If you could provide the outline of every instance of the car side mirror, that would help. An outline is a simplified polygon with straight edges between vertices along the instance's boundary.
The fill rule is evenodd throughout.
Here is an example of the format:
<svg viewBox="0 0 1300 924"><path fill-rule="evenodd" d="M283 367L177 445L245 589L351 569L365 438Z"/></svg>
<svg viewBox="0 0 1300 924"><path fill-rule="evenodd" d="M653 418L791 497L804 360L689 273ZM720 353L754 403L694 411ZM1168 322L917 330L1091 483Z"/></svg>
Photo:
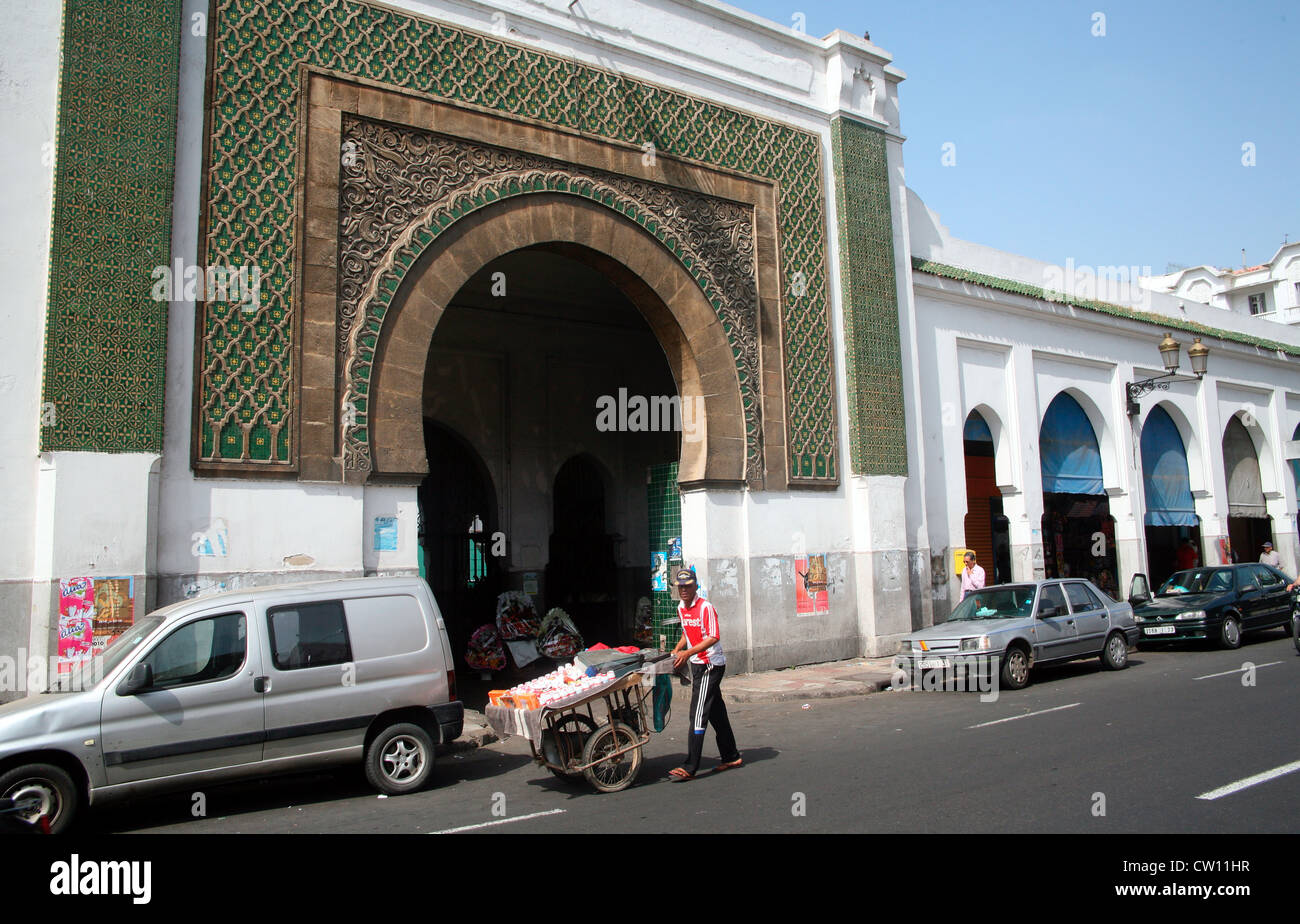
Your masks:
<svg viewBox="0 0 1300 924"><path fill-rule="evenodd" d="M153 684L153 672L150 664L143 662L135 665L119 684L116 691L119 696L130 696L150 688Z"/></svg>
<svg viewBox="0 0 1300 924"><path fill-rule="evenodd" d="M1144 605L1151 602L1152 596L1148 580L1146 575L1138 573L1134 575L1131 581L1128 602L1134 606Z"/></svg>
<svg viewBox="0 0 1300 924"><path fill-rule="evenodd" d="M1042 619L1053 618L1060 615L1060 606L1049 605L1040 608L1038 615L1038 618Z"/></svg>

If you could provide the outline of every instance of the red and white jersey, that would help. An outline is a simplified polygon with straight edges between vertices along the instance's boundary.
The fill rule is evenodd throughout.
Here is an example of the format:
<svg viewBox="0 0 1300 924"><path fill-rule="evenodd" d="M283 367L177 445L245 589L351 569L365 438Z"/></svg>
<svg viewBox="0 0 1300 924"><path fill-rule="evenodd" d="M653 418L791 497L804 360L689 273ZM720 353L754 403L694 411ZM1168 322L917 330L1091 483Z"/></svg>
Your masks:
<svg viewBox="0 0 1300 924"><path fill-rule="evenodd" d="M726 660L720 641L720 632L716 610L710 602L697 595L689 608L679 601L678 610L682 628L690 648L698 645L708 636L719 640L715 644L690 658L691 663L710 665L724 665Z"/></svg>

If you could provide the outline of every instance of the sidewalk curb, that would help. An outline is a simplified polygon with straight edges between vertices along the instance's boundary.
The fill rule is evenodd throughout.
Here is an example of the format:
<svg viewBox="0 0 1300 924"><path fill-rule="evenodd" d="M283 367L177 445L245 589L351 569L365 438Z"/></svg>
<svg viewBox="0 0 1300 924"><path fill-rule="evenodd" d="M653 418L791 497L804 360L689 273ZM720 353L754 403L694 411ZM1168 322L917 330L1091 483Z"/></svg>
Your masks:
<svg viewBox="0 0 1300 924"><path fill-rule="evenodd" d="M438 744L435 749L435 756L439 757L456 753L474 750L500 740L499 736L488 724L482 713L466 709L462 734L452 741Z"/></svg>
<svg viewBox="0 0 1300 924"><path fill-rule="evenodd" d="M800 702L817 699L828 699L867 695L888 690L892 682L892 677L884 676L866 681L829 681L825 687L817 689L806 688L789 690L769 691L747 689L729 690L724 680L723 692L727 700L738 703L751 704L762 703Z"/></svg>

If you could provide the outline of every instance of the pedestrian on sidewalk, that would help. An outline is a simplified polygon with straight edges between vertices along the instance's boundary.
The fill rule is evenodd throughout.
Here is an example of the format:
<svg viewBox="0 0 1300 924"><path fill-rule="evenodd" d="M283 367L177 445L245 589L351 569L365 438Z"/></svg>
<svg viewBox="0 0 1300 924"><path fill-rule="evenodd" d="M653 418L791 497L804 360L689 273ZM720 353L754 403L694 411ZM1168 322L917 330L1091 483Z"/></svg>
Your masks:
<svg viewBox="0 0 1300 924"><path fill-rule="evenodd" d="M725 668L725 656L721 645L717 613L710 602L698 596L696 575L684 567L675 573L680 599L678 610L683 633L673 651L674 668L689 662L692 682L690 713L691 728L688 740L688 754L684 765L671 769L669 776L678 781L691 780L697 774L702 756L706 726L712 723L721 759L714 772L740 767L742 761L729 720L720 687Z"/></svg>
<svg viewBox="0 0 1300 924"><path fill-rule="evenodd" d="M986 579L985 570L976 563L976 553L972 550L967 550L964 557L965 566L961 576L961 594L959 601L964 600L968 593L984 588Z"/></svg>
<svg viewBox="0 0 1300 924"><path fill-rule="evenodd" d="M1271 540L1263 543L1263 549L1258 562L1277 568L1280 567L1280 558L1279 553L1274 550Z"/></svg>

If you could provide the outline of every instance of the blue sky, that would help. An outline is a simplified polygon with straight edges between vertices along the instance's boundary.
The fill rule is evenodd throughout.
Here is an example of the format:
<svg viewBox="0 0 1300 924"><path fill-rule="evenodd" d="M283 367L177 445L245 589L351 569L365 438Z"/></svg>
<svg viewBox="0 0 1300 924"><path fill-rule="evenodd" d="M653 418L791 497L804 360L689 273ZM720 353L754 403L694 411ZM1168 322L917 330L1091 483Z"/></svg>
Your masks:
<svg viewBox="0 0 1300 924"><path fill-rule="evenodd" d="M1147 266L1161 274L1169 264L1241 266L1242 247L1251 266L1269 260L1284 240L1300 237L1300 4L1261 0L1232 4L1201 0L992 2L901 0L889 3L842 0L729 0L733 5L787 26L802 12L810 35L823 36L837 27L859 34L866 30L908 76L900 88L906 179L957 237L1058 264ZM944 144L955 144L956 165L941 165ZM1104 14L1104 36L1094 36L1096 12ZM1247 144L1253 145L1254 166L1243 165Z"/></svg>

